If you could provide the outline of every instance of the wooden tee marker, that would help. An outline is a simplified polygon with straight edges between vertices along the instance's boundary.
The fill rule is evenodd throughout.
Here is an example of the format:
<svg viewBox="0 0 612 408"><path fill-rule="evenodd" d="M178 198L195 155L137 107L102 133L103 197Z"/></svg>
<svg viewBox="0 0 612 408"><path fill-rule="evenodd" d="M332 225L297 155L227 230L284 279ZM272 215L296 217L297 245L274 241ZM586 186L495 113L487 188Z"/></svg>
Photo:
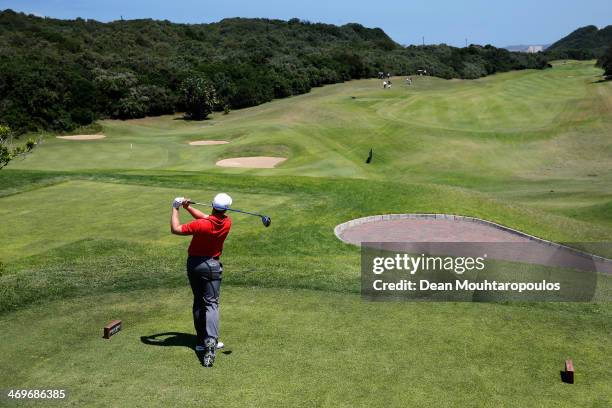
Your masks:
<svg viewBox="0 0 612 408"><path fill-rule="evenodd" d="M111 337L122 329L122 321L120 320L113 320L110 322L105 326L104 327L103 338L108 339L112 338Z"/></svg>
<svg viewBox="0 0 612 408"><path fill-rule="evenodd" d="M569 359L565 361L565 371L563 377L563 382L571 384L575 383L574 382L574 370L573 363L571 359Z"/></svg>

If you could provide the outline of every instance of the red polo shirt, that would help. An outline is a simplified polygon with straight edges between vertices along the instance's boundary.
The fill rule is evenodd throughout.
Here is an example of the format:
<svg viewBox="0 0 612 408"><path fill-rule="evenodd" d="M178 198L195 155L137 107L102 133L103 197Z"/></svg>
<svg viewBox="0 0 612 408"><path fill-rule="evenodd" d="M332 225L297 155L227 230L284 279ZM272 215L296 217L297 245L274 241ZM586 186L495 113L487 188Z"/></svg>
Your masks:
<svg viewBox="0 0 612 408"><path fill-rule="evenodd" d="M193 236L192 240L188 249L188 256L206 256L217 257L221 256L223 248L223 244L230 230L232 222L228 216L219 214L217 215L211 214L207 218L195 220L187 224L182 225L182 233Z"/></svg>

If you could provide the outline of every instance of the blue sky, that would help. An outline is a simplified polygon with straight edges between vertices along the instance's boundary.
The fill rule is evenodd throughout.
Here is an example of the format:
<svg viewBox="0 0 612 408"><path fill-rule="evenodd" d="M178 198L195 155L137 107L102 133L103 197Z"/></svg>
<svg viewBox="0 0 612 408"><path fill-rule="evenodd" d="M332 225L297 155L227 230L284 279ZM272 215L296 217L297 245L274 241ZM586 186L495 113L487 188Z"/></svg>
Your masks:
<svg viewBox="0 0 612 408"><path fill-rule="evenodd" d="M384 0L315 0L303 1L281 0L250 1L246 0L96 0L0 0L0 9L10 8L17 11L58 18L91 18L102 21L139 18L167 19L174 22L193 23L213 22L228 17L261 17L287 19L295 17L312 21L339 24L357 22L369 27L380 27L396 41L403 44L421 43L423 35L426 43L445 43L463 47L466 37L470 43L491 44L501 46L516 44L536 44L553 42L580 26L591 24L602 27L612 23L612 0L507 0L502 3L494 0L436 1Z"/></svg>

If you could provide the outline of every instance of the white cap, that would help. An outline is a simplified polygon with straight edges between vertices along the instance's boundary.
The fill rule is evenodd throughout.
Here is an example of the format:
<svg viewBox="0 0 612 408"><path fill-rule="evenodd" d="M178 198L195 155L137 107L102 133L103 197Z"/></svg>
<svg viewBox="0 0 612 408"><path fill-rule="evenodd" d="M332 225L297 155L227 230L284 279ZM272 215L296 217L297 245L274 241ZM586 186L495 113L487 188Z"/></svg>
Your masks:
<svg viewBox="0 0 612 408"><path fill-rule="evenodd" d="M214 209L222 211L226 210L230 207L232 203L232 199L228 194L224 193L220 193L215 196L213 200L212 205Z"/></svg>

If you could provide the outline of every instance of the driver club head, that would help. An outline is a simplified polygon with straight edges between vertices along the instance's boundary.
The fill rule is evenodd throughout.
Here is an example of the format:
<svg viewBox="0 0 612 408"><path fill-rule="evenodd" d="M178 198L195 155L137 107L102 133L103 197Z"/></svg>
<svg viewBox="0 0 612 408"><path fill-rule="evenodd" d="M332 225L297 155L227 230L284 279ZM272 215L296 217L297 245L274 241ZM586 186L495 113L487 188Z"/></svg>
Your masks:
<svg viewBox="0 0 612 408"><path fill-rule="evenodd" d="M269 227L271 223L271 218L267 216L262 216L262 222L265 227Z"/></svg>

